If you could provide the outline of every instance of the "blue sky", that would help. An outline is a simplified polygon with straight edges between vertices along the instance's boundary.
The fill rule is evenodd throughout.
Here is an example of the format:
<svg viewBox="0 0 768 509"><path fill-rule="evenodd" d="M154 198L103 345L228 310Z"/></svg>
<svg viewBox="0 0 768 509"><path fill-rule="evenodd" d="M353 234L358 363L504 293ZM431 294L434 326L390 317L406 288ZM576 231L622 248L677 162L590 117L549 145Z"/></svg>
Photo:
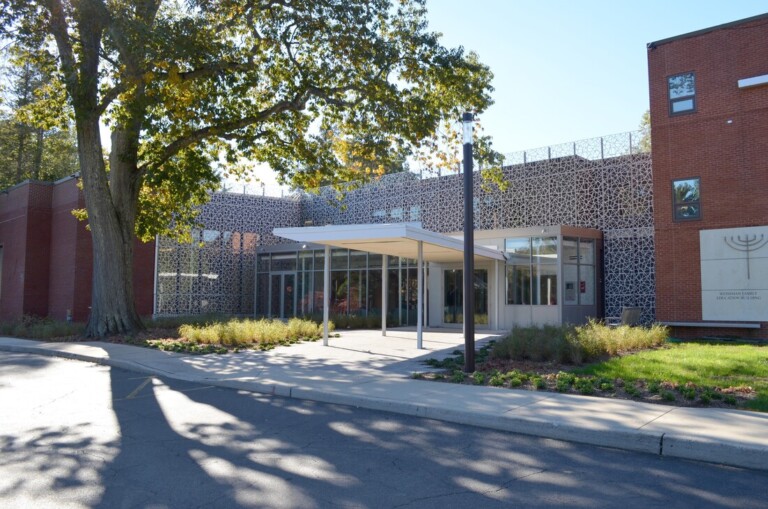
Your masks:
<svg viewBox="0 0 768 509"><path fill-rule="evenodd" d="M642 1L604 0L427 0L430 30L443 33L443 45L474 50L494 73L495 103L481 118L486 133L494 137L494 148L505 153L633 130L638 127L641 116L648 108L648 86L646 43L768 12L768 2L752 0L646 0Z"/></svg>

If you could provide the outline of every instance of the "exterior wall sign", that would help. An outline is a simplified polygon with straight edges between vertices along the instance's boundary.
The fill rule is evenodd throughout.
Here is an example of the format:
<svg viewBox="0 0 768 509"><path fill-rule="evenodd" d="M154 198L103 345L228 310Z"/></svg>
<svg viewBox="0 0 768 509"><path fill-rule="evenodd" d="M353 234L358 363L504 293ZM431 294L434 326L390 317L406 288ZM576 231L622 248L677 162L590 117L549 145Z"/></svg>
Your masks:
<svg viewBox="0 0 768 509"><path fill-rule="evenodd" d="M702 316L703 320L748 321L768 321L768 226L708 230L700 231L701 280L702 286Z"/></svg>

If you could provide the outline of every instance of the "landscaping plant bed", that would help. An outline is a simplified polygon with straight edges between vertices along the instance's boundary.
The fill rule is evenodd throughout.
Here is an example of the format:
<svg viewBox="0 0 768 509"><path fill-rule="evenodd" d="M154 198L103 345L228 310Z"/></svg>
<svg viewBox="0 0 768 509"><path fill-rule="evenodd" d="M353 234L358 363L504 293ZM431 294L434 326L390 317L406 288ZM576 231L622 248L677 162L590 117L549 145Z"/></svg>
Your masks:
<svg viewBox="0 0 768 509"><path fill-rule="evenodd" d="M768 348L754 345L676 344L669 343L633 351L621 351L611 355L605 354L587 363L579 364L541 360L499 358L498 352L507 353L509 337L497 342L491 341L476 352L476 372L464 373L464 355L462 350L456 350L444 360L428 359L424 363L436 370L412 374L413 378L448 383L496 387L506 389L553 392L589 396L616 398L658 404L693 407L738 408L768 412Z"/></svg>
<svg viewBox="0 0 768 509"><path fill-rule="evenodd" d="M293 318L285 322L278 320L227 317L223 315L212 314L181 317L169 317L145 320L146 329L131 335L113 335L106 337L103 341L189 354L222 354L238 352L244 350L266 350L303 341L316 341L322 337L322 325L307 319ZM26 316L20 321L0 324L0 333L33 339L39 339L52 342L76 342L94 340L83 336L84 324L60 322L45 318ZM329 329L334 331L334 324L330 321Z"/></svg>
<svg viewBox="0 0 768 509"><path fill-rule="evenodd" d="M492 361L481 365L475 373L467 374L459 368L427 372L415 373L413 378L439 382L496 387L503 389L512 389L625 399L649 403L691 407L740 408L746 407L756 396L756 391L750 386L724 387L700 386L690 382L684 384L668 381L650 381L642 380L626 381L621 378L611 378L575 373L580 367L547 363L539 363L528 361ZM463 356L456 357L463 363Z"/></svg>

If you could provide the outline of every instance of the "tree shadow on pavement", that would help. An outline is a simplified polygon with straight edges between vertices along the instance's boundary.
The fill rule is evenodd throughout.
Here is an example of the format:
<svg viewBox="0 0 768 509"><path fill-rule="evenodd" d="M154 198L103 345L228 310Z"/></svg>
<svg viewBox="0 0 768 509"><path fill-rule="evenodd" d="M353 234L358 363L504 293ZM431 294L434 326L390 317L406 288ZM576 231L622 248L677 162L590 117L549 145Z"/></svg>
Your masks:
<svg viewBox="0 0 768 509"><path fill-rule="evenodd" d="M755 495L755 486L766 486L766 473L742 471L726 486L720 481L724 468L633 453L629 462L625 452L498 432L430 420L305 401L260 395L147 377L139 391L134 375L114 368L110 370L113 410L120 430L119 451L99 472L106 489L95 507L259 507L282 508L347 507L542 507L759 507L765 500ZM129 375L134 377L133 387L124 383Z"/></svg>

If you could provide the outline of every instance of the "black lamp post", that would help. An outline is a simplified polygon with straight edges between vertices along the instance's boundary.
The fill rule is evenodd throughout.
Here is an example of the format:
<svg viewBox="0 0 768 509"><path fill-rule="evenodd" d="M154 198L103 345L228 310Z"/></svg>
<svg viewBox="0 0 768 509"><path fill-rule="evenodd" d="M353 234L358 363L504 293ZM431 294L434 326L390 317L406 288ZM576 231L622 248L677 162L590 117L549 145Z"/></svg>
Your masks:
<svg viewBox="0 0 768 509"><path fill-rule="evenodd" d="M475 372L474 310L474 237L473 198L473 113L465 112L462 118L463 129L464 195L464 254L463 277L463 310L465 345L465 360L464 371L468 373Z"/></svg>

